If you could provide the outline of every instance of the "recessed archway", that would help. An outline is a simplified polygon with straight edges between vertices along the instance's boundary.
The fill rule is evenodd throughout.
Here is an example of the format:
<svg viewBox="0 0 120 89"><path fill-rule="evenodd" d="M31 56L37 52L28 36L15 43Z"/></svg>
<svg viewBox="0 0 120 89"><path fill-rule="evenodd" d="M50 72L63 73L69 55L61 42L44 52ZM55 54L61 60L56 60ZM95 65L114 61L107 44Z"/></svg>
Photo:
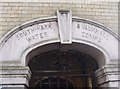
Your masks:
<svg viewBox="0 0 120 89"><path fill-rule="evenodd" d="M30 82L29 81L30 87L35 87L35 84L37 80L42 81L40 80L44 78L48 77L46 78L55 77L53 76L57 77L61 77L67 80L69 80L73 82L73 87L78 86L78 89L80 88L87 87L98 87L97 84L97 77L95 75L96 70L100 68L105 65L107 61L106 59L106 55L98 49L92 46L90 46L86 44L75 42L69 45L70 44L66 45L63 45L58 42L56 43L52 43L41 46L38 47L29 52L26 57L26 65L28 65L30 67L32 75ZM90 70L87 70L86 73L84 73L80 72L81 70L82 68L85 69L82 67L80 67L77 69L80 70L77 74L77 76L74 76L75 74L75 73L71 71L72 72L68 72L67 71L65 76L63 72L59 71L59 73L63 74L63 76L57 75L55 72L54 74L55 70L47 70L46 69L45 71L43 67L43 70L39 69L37 71L41 72L39 73L35 73L36 68L35 70L34 68L36 67L37 68L41 67L39 66L36 65L41 65L42 68L43 66L40 64L44 62L45 65L50 65L48 64L47 64L47 60L42 62L41 61L41 60L36 61L38 62L34 62L36 58L41 59L40 55L45 55L46 59L51 59L48 57L50 56L46 54L48 53L49 55L49 51L51 55L52 51L54 53L56 51L60 53L60 54L65 53L65 54L69 54L69 52L78 55L76 54L83 55L84 55L84 58L83 58L80 63L79 65L83 64L81 62L83 61L85 64L83 65L87 65L87 64L90 66L86 66L86 68L90 68L90 67L94 69ZM72 76L72 77L67 76L67 79L66 76L66 75L70 74L72 74L69 76ZM49 60L52 62L54 62L54 60ZM50 71L48 72L47 72L48 76L47 74L46 76L46 72L47 71ZM49 68L51 67L47 66L45 67ZM79 63L80 62L76 62L75 64ZM87 60L85 61L86 60L82 60L85 59ZM73 79L73 76L75 77ZM75 84L79 83L78 84L78 85ZM56 55L58 54L53 54ZM80 55L79 58L81 57ZM51 58L52 59L55 57ZM84 80L84 85L83 83ZM51 71L53 72L49 72ZM42 76L41 78L41 74ZM72 56L71 57L72 59ZM69 57L68 58L69 60ZM44 58L43 59L44 61ZM56 59L57 61L57 58ZM42 75L45 75L45 76ZM79 75L81 76L78 76ZM82 86L79 86L80 85Z"/></svg>
<svg viewBox="0 0 120 89"><path fill-rule="evenodd" d="M30 67L32 74L32 76L30 82L30 87L36 87L36 84L39 80L39 88L42 89L43 86L46 87L54 89L55 87L51 85L56 85L56 87L61 89L59 85L64 83L60 82L59 78L64 78L66 80L64 84L67 84L62 88L67 89L69 89L71 85L68 81L69 80L73 84L73 88L71 89L82 89L86 87L93 88L93 87L97 87L97 81L95 76L94 73L98 68L98 65L95 59L92 57L84 53L73 50L63 51L57 50L53 50L53 51L41 53L32 58L30 61L28 66ZM42 80L48 78L49 81L46 81L46 82L44 85ZM58 80L58 82L51 81L52 79L54 80ZM53 77L58 77L57 79ZM44 86L45 85L47 86Z"/></svg>

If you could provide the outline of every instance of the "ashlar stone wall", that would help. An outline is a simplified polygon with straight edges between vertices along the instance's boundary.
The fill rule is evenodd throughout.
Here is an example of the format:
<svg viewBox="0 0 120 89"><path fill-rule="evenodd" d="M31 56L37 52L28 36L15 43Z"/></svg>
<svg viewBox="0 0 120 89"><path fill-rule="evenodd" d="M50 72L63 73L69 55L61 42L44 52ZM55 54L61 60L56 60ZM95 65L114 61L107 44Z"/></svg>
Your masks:
<svg viewBox="0 0 120 89"><path fill-rule="evenodd" d="M38 18L53 16L55 16L57 10L70 10L72 11L72 15L77 16L83 18L90 19L98 22L104 25L104 26L108 27L117 32L118 30L118 2L104 2L104 0L103 1L93 2L68 2L70 1L64 2L41 2L44 0L40 0L36 2L33 1L33 2L29 0L29 2L25 1L15 2L6 1L2 0L2 2L0 2L0 38L6 33L10 30L16 26L17 26L25 22Z"/></svg>

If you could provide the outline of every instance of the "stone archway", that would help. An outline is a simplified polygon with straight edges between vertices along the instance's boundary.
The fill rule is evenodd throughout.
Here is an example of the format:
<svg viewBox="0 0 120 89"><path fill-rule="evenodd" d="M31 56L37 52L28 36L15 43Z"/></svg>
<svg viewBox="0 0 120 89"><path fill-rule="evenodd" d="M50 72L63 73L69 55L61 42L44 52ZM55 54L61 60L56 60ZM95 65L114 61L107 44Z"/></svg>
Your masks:
<svg viewBox="0 0 120 89"><path fill-rule="evenodd" d="M76 17L72 17L71 11L58 11L57 14L59 15L52 17L48 18L38 19L24 23L21 25L15 28L9 32L1 39L0 44L0 55L1 66L3 67L3 71L2 69L3 74L2 83L5 86L12 86L13 84L17 86L21 86L24 87L24 85L29 86L28 82L31 74L29 69L27 65L30 59L36 55L41 52L41 53L50 50L59 49L63 51L68 51L66 50L72 49L86 53L94 57L99 64L99 68L96 72L96 74L98 78L99 86L104 87L109 87L113 86L118 87L118 59L118 48L119 40L118 35L111 30L96 22L81 18ZM10 70L14 72L10 72L7 70ZM13 76L12 78L10 75L11 73ZM7 74L9 76L4 76ZM57 43L59 44L54 44ZM112 78L115 77L114 79Z"/></svg>

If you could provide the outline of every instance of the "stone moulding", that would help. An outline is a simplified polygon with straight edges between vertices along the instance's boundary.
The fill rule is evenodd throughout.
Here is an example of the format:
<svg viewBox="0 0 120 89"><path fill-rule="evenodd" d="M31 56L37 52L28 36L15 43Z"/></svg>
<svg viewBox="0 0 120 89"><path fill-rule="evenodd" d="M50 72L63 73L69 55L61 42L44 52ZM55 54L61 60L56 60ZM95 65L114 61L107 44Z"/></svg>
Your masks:
<svg viewBox="0 0 120 89"><path fill-rule="evenodd" d="M24 23L19 25L15 27L4 35L0 40L0 46L4 45L5 42L14 34L23 29L38 23L53 21L57 21L57 16L53 16L51 17L43 18L35 19L31 21L25 22ZM96 22L92 20L87 19L74 16L72 17L72 21L76 21L90 24L98 27L104 30L112 35L117 39L120 41L120 36L117 34L119 33L117 33L109 28L110 27L105 27L103 24Z"/></svg>
<svg viewBox="0 0 120 89"><path fill-rule="evenodd" d="M10 61L15 61L22 62L20 61L26 58L24 58L30 51L38 47L43 45L52 43L61 42L60 36L57 16L54 16L52 17L37 19L30 21L24 23L14 28L10 31L4 36L2 38L0 41L0 60L2 63ZM106 59L108 60L113 59L111 60L117 59L118 61L118 44L120 40L120 39L117 33L110 29L97 22L90 20L73 16L72 19L72 30L71 41L73 42L85 44L92 46L96 48L102 52L106 55ZM45 27L47 27L50 23L52 27L51 28L44 28L44 31L37 30L32 33L28 32L31 33L27 36L26 37L28 38L21 38L21 39L16 41L16 34L27 31L29 30L29 28L34 30L33 27L45 25ZM11 48L13 48L10 55L8 51L9 50L11 50ZM109 43L114 44L114 48L112 45L109 45ZM26 43L26 39L28 39L28 43ZM31 50L28 48L32 47L32 49ZM8 57L6 57L6 54L8 54ZM104 37L104 34L108 34L106 35ZM95 34L95 30L96 28L96 32ZM101 34L103 34L103 38L102 36ZM22 53L26 53L26 55L25 54ZM47 37L46 35L47 32ZM16 55L11 55L14 54ZM40 27L39 29L41 29ZM100 33L99 31L100 29ZM38 37L39 35L39 39ZM108 39L107 37L108 35ZM23 64L25 64L24 62ZM38 33L40 34L37 34ZM19 37L20 39L20 36ZM106 41L108 42L105 42ZM24 45L26 46L23 46ZM20 47L21 46L23 47ZM114 52L116 53L113 53ZM23 56L24 54L24 57Z"/></svg>

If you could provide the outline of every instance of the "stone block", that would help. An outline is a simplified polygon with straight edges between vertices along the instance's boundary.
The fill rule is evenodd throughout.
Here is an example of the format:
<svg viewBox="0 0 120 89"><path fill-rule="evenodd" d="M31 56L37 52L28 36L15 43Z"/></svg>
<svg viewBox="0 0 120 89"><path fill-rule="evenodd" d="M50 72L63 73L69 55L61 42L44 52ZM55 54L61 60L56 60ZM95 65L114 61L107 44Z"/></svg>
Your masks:
<svg viewBox="0 0 120 89"><path fill-rule="evenodd" d="M44 7L45 5L45 7L49 7L51 5L47 3L45 3L41 5Z"/></svg>
<svg viewBox="0 0 120 89"><path fill-rule="evenodd" d="M1 8L4 10L11 10L12 8L13 7L6 6Z"/></svg>
<svg viewBox="0 0 120 89"><path fill-rule="evenodd" d="M42 7L43 5L43 3L38 3L40 2L36 3L38 2L32 2L28 3L23 3L23 6L27 6L34 7Z"/></svg>
<svg viewBox="0 0 120 89"><path fill-rule="evenodd" d="M8 3L10 7L17 6L22 6L23 3L19 2L8 2Z"/></svg>
<svg viewBox="0 0 120 89"><path fill-rule="evenodd" d="M0 22L0 25L4 26L5 25L9 26L8 25L8 22L3 22L3 20L1 24Z"/></svg>
<svg viewBox="0 0 120 89"><path fill-rule="evenodd" d="M14 6L13 8L12 6L12 10L19 10L19 7L18 6Z"/></svg>
<svg viewBox="0 0 120 89"><path fill-rule="evenodd" d="M9 4L5 2L1 4L3 5L1 6L8 6Z"/></svg>
<svg viewBox="0 0 120 89"><path fill-rule="evenodd" d="M1 30L1 26L0 28L0 39L3 35L3 34Z"/></svg>

